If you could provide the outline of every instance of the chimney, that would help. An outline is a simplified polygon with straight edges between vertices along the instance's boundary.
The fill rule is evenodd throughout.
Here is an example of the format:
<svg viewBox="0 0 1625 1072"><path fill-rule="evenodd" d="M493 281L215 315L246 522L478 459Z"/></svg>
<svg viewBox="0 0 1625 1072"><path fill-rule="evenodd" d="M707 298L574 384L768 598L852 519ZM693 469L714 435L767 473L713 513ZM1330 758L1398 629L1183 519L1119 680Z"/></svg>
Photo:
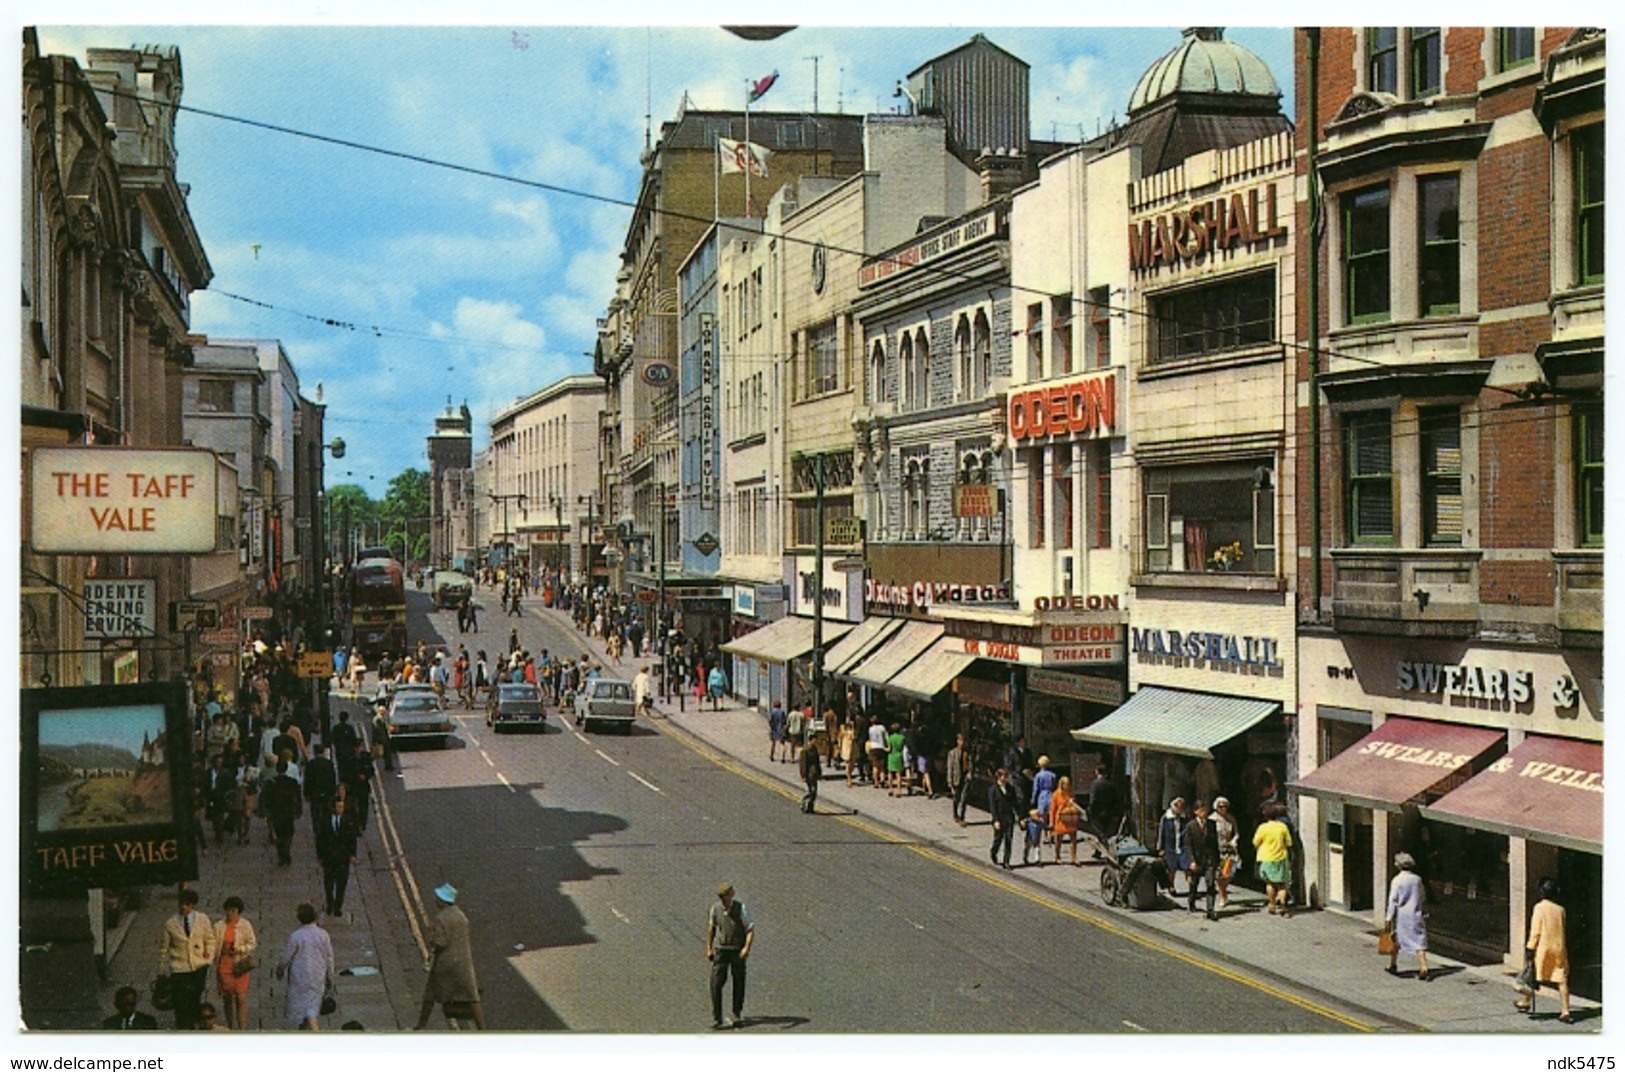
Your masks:
<svg viewBox="0 0 1625 1072"><path fill-rule="evenodd" d="M981 178L983 202L985 204L1006 196L1025 180L1025 158L1019 150L1002 148L996 149L984 148L981 154L976 157L975 164Z"/></svg>

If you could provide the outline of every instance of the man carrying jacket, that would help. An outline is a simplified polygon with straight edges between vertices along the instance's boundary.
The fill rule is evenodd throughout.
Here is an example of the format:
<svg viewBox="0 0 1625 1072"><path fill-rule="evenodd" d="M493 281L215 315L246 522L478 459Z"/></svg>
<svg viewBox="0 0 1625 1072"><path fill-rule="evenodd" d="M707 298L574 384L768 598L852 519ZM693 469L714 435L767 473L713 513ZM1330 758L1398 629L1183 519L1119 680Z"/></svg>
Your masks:
<svg viewBox="0 0 1625 1072"><path fill-rule="evenodd" d="M216 957L217 951L213 926L207 915L197 910L198 894L194 889L184 889L179 892L177 913L166 920L160 938L158 953L158 973L170 977L176 1030L192 1030L198 1022L200 1003L207 979L207 974Z"/></svg>

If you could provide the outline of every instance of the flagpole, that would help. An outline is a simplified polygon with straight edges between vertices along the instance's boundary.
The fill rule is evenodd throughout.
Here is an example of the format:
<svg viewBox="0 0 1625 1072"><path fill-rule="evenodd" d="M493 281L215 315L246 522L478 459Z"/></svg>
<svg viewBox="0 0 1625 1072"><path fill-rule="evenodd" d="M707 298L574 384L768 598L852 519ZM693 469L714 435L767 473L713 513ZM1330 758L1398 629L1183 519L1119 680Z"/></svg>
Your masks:
<svg viewBox="0 0 1625 1072"><path fill-rule="evenodd" d="M751 173L754 167L754 150L751 143L750 126L750 113L749 109L753 87L747 79L747 95L744 109L745 125L745 151L749 161L745 167L745 196L744 215L749 219L752 215L751 189L750 185Z"/></svg>

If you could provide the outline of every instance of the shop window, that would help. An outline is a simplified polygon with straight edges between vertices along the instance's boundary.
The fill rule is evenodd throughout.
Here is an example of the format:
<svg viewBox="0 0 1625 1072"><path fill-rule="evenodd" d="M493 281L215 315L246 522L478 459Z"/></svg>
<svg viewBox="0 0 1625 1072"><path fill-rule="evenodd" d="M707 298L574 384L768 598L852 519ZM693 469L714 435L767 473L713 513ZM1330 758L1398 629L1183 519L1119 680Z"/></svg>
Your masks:
<svg viewBox="0 0 1625 1072"><path fill-rule="evenodd" d="M1090 547L1098 549L1109 549L1112 545L1112 484L1110 444L1105 441L1097 441L1089 444L1090 516Z"/></svg>
<svg viewBox="0 0 1625 1072"><path fill-rule="evenodd" d="M1225 572L1274 574L1276 567L1273 462L1266 457L1253 460L1168 467L1145 470L1146 506L1145 562L1148 572Z"/></svg>
<svg viewBox="0 0 1625 1072"><path fill-rule="evenodd" d="M1067 375L1073 371L1072 312L1072 299L1070 293L1052 299L1053 341L1052 359L1056 375Z"/></svg>
<svg viewBox="0 0 1625 1072"><path fill-rule="evenodd" d="M1028 547L1039 550L1045 546L1045 522L1046 516L1045 503L1044 448L1028 448L1023 451L1028 489Z"/></svg>
<svg viewBox="0 0 1625 1072"><path fill-rule="evenodd" d="M1058 549L1069 549L1073 547L1075 518L1075 475L1073 465L1073 446L1067 442L1054 446L1054 502L1053 519L1055 530L1054 546Z"/></svg>
<svg viewBox="0 0 1625 1072"><path fill-rule="evenodd" d="M1344 424L1344 443L1345 519L1350 543L1392 545L1395 537L1394 523L1391 419L1388 411L1372 411L1347 415Z"/></svg>
<svg viewBox="0 0 1625 1072"><path fill-rule="evenodd" d="M1535 30L1531 27L1504 27L1495 29L1496 51L1496 66L1498 71L1506 71L1533 63L1535 56Z"/></svg>
<svg viewBox="0 0 1625 1072"><path fill-rule="evenodd" d="M1463 534L1461 423L1459 408L1424 409L1419 413L1422 475L1424 541L1429 546L1461 546Z"/></svg>
<svg viewBox="0 0 1625 1072"><path fill-rule="evenodd" d="M1160 363L1225 353L1232 350L1269 343L1275 336L1275 287L1273 270L1185 289L1153 299L1152 305L1157 343L1153 363Z"/></svg>
<svg viewBox="0 0 1625 1072"><path fill-rule="evenodd" d="M1420 310L1423 316L1456 314L1460 311L1460 247L1459 214L1460 178L1457 174L1427 176L1418 180L1418 199L1421 212L1419 274Z"/></svg>
<svg viewBox="0 0 1625 1072"><path fill-rule="evenodd" d="M1108 287L1096 287L1088 292L1088 312L1089 320L1088 349L1089 367L1094 369L1107 368L1111 363L1110 308L1110 293Z"/></svg>
<svg viewBox="0 0 1625 1072"><path fill-rule="evenodd" d="M1353 324L1388 320L1390 312L1390 193L1386 184L1352 192L1343 196L1343 262L1347 321Z"/></svg>
<svg viewBox="0 0 1625 1072"><path fill-rule="evenodd" d="M1601 123L1576 130L1571 136L1574 170L1577 263L1579 268L1579 284L1598 284L1604 281L1605 248L1604 215L1605 199L1604 166L1604 127Z"/></svg>
<svg viewBox="0 0 1625 1072"><path fill-rule="evenodd" d="M1574 413L1578 516L1578 529L1581 545L1587 547L1602 547L1604 532L1603 521L1604 509L1603 467L1604 423L1601 402L1576 407Z"/></svg>
<svg viewBox="0 0 1625 1072"><path fill-rule="evenodd" d="M1043 346L1043 305L1036 303L1028 306L1027 316L1028 378L1029 382L1036 382L1044 379Z"/></svg>

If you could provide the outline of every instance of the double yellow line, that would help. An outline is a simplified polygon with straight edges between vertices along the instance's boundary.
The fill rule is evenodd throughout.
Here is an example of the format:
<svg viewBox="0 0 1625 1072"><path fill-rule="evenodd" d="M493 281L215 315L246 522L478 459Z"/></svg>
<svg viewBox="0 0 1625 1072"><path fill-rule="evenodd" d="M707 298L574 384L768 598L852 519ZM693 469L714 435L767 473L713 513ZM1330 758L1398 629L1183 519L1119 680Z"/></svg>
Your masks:
<svg viewBox="0 0 1625 1072"><path fill-rule="evenodd" d="M1379 1030L1379 1026L1360 1020L1220 964L1204 960L1179 947L1151 937L1135 929L1126 928L1096 914L969 864L957 855L918 843L856 816L830 813L830 817L879 839L904 848L924 858L1030 902L1225 979L1267 995L1351 1029L1367 1033ZM766 790L796 801L800 797L784 784L750 768L704 744L687 731L656 722L655 728L711 762Z"/></svg>

